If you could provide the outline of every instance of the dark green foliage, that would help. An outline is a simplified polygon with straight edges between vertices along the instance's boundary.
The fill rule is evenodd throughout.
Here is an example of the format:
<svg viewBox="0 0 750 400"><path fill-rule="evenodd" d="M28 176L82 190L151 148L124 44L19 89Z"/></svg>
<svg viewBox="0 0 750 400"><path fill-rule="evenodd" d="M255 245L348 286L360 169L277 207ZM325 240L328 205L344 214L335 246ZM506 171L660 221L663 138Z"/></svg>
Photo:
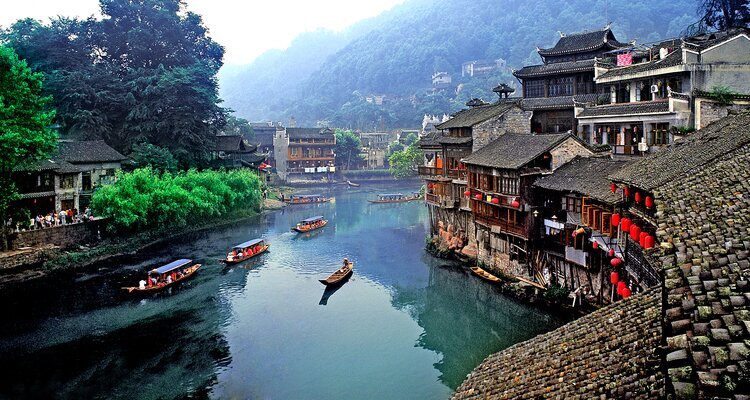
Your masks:
<svg viewBox="0 0 750 400"><path fill-rule="evenodd" d="M554 285L551 285L544 293L544 297L550 300L557 301L565 301L568 297L570 291L568 288Z"/></svg>
<svg viewBox="0 0 750 400"><path fill-rule="evenodd" d="M134 144L132 153L129 156L138 167L150 167L155 171L160 173L165 172L176 172L178 165L176 160L167 148L156 146L149 143Z"/></svg>
<svg viewBox="0 0 750 400"><path fill-rule="evenodd" d="M246 140L252 140L255 138L253 129L249 122L245 119L241 118L231 115L229 115L226 120L226 124L223 129L223 133L227 135L239 135L243 136Z"/></svg>
<svg viewBox="0 0 750 400"><path fill-rule="evenodd" d="M362 159L361 151L362 147L360 138L353 132L349 130L336 129L335 133L336 137L336 142L335 149L336 159L344 165L348 171L352 162L356 162Z"/></svg>
<svg viewBox="0 0 750 400"><path fill-rule="evenodd" d="M50 155L56 147L57 136L49 127L56 113L47 106L51 98L42 95L43 74L32 72L24 61L20 61L13 49L0 45L0 247L0 251L7 248L6 224L8 208L12 202L19 198L11 177L13 170L19 167L27 166Z"/></svg>
<svg viewBox="0 0 750 400"><path fill-rule="evenodd" d="M320 120L333 121L334 125L359 129L417 126L424 114L449 114L465 107L465 102L474 96L493 102L498 97L490 91L498 82L517 83L509 71L501 71L492 76L480 78L461 78L461 64L470 60L504 58L512 68L541 62L535 51L536 46L551 47L559 37L558 31L570 33L598 29L611 20L617 38L624 42L635 38L640 43L651 42L679 32L690 22L697 20L695 0L658 1L642 0L562 0L523 1L469 0L409 0L383 15L365 22L367 30L355 36L344 46L324 34L309 36L283 53L274 52L272 64L267 62L271 56L262 57L245 72L222 79L222 85L237 94L227 97L229 106L237 110L240 115L261 119L284 120L293 115L300 124L313 125ZM301 65L299 54L314 43L317 48L326 47L329 52L317 58L314 63L289 73L293 66ZM437 69L452 73L454 87L432 93L430 77ZM270 85L283 80L284 89L272 97L250 89ZM383 106L361 100L372 94L387 94ZM463 89L456 95L454 89L460 83ZM260 73L261 65L270 72Z"/></svg>
<svg viewBox="0 0 750 400"><path fill-rule="evenodd" d="M95 214L111 218L111 229L121 232L129 232L147 229L170 227L179 227L220 217L233 211L247 209L259 211L261 206L261 181L258 176L248 170L214 171L199 171L191 170L174 175L168 173L159 174L150 168L141 168L129 173L119 173L116 183L103 187L95 192L91 204Z"/></svg>
<svg viewBox="0 0 750 400"><path fill-rule="evenodd" d="M216 74L222 64L223 48L209 38L199 16L186 10L180 0L100 0L103 19L77 20L58 18L45 25L29 19L16 22L0 37L20 54L34 70L43 72L47 78L46 93L52 95L62 133L68 136L87 139L100 138L127 155L134 144L145 142L168 148L179 160L183 167L204 164L213 138L225 123L226 111L218 105Z"/></svg>
<svg viewBox="0 0 750 400"><path fill-rule="evenodd" d="M729 87L720 85L721 86L714 86L708 94L712 98L716 100L721 104L728 105L732 104L734 97L737 93L731 90Z"/></svg>
<svg viewBox="0 0 750 400"><path fill-rule="evenodd" d="M696 27L698 31L703 31L711 29L716 30L723 30L731 28L746 27L750 24L750 0L700 0L700 4L698 8L698 13L701 18Z"/></svg>
<svg viewBox="0 0 750 400"><path fill-rule="evenodd" d="M390 155L389 160L389 168L391 173L394 177L400 179L417 175L417 167L422 164L423 158L424 157L422 151L417 147L416 143L413 143L401 151L397 151Z"/></svg>

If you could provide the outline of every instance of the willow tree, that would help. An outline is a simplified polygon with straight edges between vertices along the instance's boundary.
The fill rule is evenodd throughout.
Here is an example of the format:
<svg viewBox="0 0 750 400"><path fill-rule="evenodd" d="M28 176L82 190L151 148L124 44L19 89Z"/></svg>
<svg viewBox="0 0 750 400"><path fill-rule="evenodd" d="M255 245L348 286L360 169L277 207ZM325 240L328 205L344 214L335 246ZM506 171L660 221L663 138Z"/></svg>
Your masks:
<svg viewBox="0 0 750 400"><path fill-rule="evenodd" d="M13 49L0 45L0 223L0 245L4 251L8 248L7 236L9 228L7 224L10 206L19 197L11 176L13 171L47 157L54 151L56 144L56 135L49 127L54 117L54 111L47 108L50 98L42 95L42 74L32 72L25 62L20 60Z"/></svg>

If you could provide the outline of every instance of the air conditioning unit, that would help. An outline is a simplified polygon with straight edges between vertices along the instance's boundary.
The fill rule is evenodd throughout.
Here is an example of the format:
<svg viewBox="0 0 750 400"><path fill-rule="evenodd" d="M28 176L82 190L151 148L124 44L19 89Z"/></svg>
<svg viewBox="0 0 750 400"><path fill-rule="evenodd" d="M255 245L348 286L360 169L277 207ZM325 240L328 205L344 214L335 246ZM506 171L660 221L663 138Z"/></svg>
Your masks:
<svg viewBox="0 0 750 400"><path fill-rule="evenodd" d="M659 89L657 85L651 85L650 92L653 93L658 93Z"/></svg>

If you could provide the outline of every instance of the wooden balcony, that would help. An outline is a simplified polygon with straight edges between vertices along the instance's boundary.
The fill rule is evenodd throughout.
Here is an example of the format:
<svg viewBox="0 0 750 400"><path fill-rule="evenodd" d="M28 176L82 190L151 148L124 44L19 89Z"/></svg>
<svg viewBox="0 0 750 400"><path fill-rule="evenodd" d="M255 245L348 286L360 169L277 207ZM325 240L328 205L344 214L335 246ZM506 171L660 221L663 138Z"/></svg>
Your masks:
<svg viewBox="0 0 750 400"><path fill-rule="evenodd" d="M418 174L421 176L441 176L443 172L442 173L442 168L439 168L427 166L419 166L418 169Z"/></svg>
<svg viewBox="0 0 750 400"><path fill-rule="evenodd" d="M433 205L438 206L442 208L451 209L456 207L456 200L449 196L444 196L433 194L427 193L425 196L425 203Z"/></svg>
<svg viewBox="0 0 750 400"><path fill-rule="evenodd" d="M467 179L468 171L465 169L450 169L446 172L448 177L453 179L466 181Z"/></svg>
<svg viewBox="0 0 750 400"><path fill-rule="evenodd" d="M504 220L491 217L487 216L479 215L475 214L475 220L476 222L491 228L496 226L501 232L510 234L521 237L528 240L528 233L526 227L521 225L517 225Z"/></svg>

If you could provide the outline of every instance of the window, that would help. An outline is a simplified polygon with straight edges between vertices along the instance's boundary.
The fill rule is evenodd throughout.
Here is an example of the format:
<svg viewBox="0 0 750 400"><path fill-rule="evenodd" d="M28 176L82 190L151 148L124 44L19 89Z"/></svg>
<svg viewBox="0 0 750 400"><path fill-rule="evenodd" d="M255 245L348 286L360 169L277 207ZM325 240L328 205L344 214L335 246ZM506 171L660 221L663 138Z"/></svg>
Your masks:
<svg viewBox="0 0 750 400"><path fill-rule="evenodd" d="M581 213L582 204L582 200L583 199L569 196L567 196L562 198L562 209L568 212L577 213Z"/></svg>
<svg viewBox="0 0 750 400"><path fill-rule="evenodd" d="M290 156L294 158L297 158L299 155L299 148L295 147L291 147L290 150Z"/></svg>
<svg viewBox="0 0 750 400"><path fill-rule="evenodd" d="M519 190L518 188L519 184L519 180L516 178L510 178L504 177L500 179L501 188L499 188L499 192L504 194L519 195Z"/></svg>
<svg viewBox="0 0 750 400"><path fill-rule="evenodd" d="M72 189L74 186L74 179L73 175L65 175L61 177L60 181L60 185L61 189Z"/></svg>
<svg viewBox="0 0 750 400"><path fill-rule="evenodd" d="M650 124L652 128L650 138L649 145L664 145L669 144L669 123L657 123L655 124Z"/></svg>
<svg viewBox="0 0 750 400"><path fill-rule="evenodd" d="M639 90L636 92L637 101L649 101L651 100L650 83L649 81L640 81L637 86Z"/></svg>
<svg viewBox="0 0 750 400"><path fill-rule="evenodd" d="M524 83L525 97L545 97L545 85L544 80L530 80L525 82Z"/></svg>

